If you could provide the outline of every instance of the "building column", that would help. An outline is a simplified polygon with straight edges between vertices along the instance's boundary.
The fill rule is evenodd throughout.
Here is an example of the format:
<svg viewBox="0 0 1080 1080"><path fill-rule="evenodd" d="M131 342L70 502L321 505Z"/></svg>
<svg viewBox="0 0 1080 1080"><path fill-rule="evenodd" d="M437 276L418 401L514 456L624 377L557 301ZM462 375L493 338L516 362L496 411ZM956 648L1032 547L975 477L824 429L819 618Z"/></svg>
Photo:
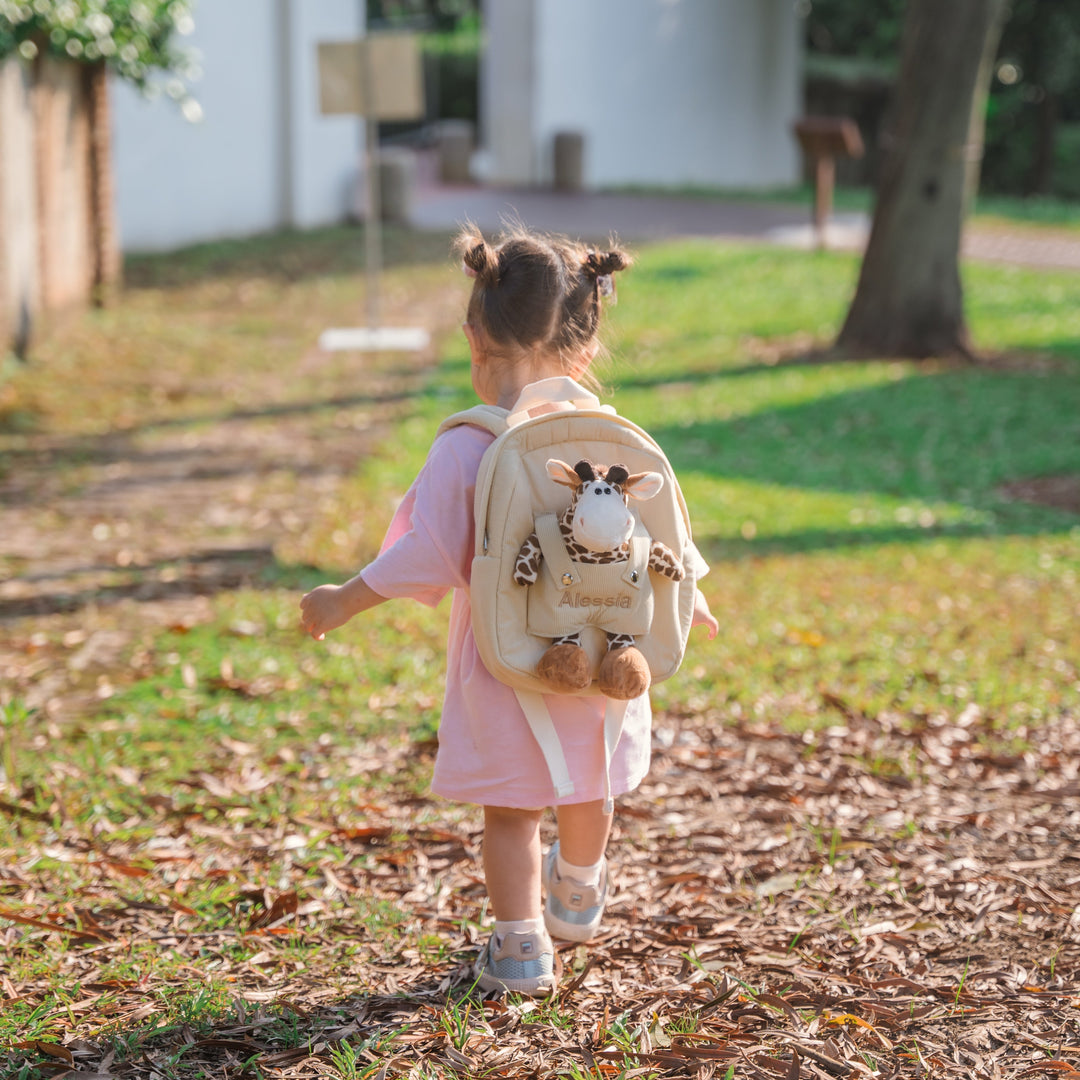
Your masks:
<svg viewBox="0 0 1080 1080"><path fill-rule="evenodd" d="M491 180L496 183L517 184L534 184L538 179L535 141L536 85L536 41L537 23L536 0L485 0L483 9L486 43L481 61L480 104L485 142L491 161Z"/></svg>

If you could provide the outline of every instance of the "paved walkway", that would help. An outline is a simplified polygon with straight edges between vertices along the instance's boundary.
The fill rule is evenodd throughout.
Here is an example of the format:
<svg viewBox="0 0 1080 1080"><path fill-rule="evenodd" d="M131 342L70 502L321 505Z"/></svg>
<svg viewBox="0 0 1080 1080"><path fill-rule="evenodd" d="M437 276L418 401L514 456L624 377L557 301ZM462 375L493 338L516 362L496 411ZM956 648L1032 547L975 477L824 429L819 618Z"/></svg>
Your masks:
<svg viewBox="0 0 1080 1080"><path fill-rule="evenodd" d="M561 193L538 189L513 189L472 186L451 187L421 182L416 193L413 221L418 228L448 230L467 220L489 232L509 221L520 220L532 228L563 233L601 242L614 235L624 242L688 236L700 236L760 241L799 247L812 247L816 241L809 219L809 208L776 203L726 200L687 196L583 193ZM1041 226L979 224L968 227L963 252L969 258L1051 268L1080 269L1080 233ZM830 247L861 250L868 234L869 218L862 214L837 214L830 223L827 240Z"/></svg>

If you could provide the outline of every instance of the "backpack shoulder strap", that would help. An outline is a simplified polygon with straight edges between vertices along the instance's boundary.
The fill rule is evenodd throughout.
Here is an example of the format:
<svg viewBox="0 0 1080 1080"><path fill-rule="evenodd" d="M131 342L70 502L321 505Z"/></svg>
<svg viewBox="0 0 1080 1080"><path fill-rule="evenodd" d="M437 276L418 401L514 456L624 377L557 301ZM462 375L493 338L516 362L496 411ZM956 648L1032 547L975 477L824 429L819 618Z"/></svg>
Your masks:
<svg viewBox="0 0 1080 1080"><path fill-rule="evenodd" d="M436 433L436 437L456 426L475 426L487 431L497 437L505 432L508 426L508 410L495 406L482 404L460 412L453 414L442 421Z"/></svg>

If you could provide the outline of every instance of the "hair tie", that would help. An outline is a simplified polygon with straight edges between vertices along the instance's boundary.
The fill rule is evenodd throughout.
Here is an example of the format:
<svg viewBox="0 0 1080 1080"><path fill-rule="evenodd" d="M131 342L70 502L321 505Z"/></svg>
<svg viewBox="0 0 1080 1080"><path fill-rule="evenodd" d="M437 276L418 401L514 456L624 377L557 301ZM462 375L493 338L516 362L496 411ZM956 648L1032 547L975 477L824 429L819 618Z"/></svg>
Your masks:
<svg viewBox="0 0 1080 1080"><path fill-rule="evenodd" d="M610 256L602 257L594 250L589 250L584 263L584 269L594 281L596 285L598 296L606 298L614 295L614 283L612 271L605 269L610 263Z"/></svg>

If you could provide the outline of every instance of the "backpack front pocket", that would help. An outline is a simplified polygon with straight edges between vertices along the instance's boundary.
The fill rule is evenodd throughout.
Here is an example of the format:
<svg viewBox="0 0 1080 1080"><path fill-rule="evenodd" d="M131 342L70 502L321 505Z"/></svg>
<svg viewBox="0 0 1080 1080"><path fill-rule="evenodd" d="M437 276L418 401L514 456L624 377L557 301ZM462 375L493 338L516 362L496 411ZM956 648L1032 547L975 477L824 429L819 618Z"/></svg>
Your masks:
<svg viewBox="0 0 1080 1080"><path fill-rule="evenodd" d="M635 570L626 562L606 564L572 563L572 581L556 581L551 574L542 572L535 584L529 587L527 622L528 632L539 637L553 638L575 633L590 626L612 633L643 635L649 632L653 614L653 591L647 570Z"/></svg>

